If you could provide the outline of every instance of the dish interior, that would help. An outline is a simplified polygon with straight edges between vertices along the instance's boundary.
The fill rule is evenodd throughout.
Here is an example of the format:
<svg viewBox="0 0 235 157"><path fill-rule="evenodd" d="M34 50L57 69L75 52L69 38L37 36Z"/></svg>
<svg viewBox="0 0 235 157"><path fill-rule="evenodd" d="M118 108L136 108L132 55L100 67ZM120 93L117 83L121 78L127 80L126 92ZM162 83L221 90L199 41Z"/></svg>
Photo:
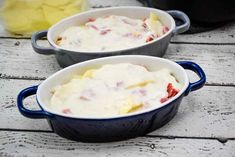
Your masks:
<svg viewBox="0 0 235 157"><path fill-rule="evenodd" d="M162 38L172 32L172 31L175 27L175 23L173 19L170 15L163 11L157 9L141 7L113 7L115 8L111 8L97 9L93 10L79 14L66 18L53 26L49 29L47 37L50 44L54 47L60 49L64 49L62 48L56 44L56 42L60 33L65 31L68 28L72 26L76 26L81 25L87 22L89 18L94 18L103 17L109 15L116 15L130 17L128 18L141 19L148 18L151 12L157 15L160 20L165 27L166 25L169 29L169 31L160 37L155 40L151 41L153 42L144 43L144 45L151 43Z"/></svg>
<svg viewBox="0 0 235 157"><path fill-rule="evenodd" d="M165 59L155 57L145 56L135 56L131 55L129 56L119 56L102 58L88 61L81 63L76 64L72 66L66 68L58 72L51 76L40 85L37 92L37 99L40 105L44 110L58 115L62 115L70 117L83 118L89 118L87 117L81 117L59 113L56 112L51 110L48 106L50 105L50 100L52 96L52 89L57 86L63 84L67 83L71 78L73 76L76 74L81 74L85 72L87 70L101 67L102 65L109 64L123 63L140 64L146 66L149 70L150 71L155 71L163 68L167 68L170 69L175 77L183 87L176 96L161 104L161 106L156 106L156 108L153 108L139 111L124 115L121 115L113 117L106 117L108 118L123 117L137 114L150 111L163 106L181 96L188 86L189 82L187 75L184 69L176 63ZM96 117L91 117L94 118L98 118ZM90 116L89 119L91 118Z"/></svg>

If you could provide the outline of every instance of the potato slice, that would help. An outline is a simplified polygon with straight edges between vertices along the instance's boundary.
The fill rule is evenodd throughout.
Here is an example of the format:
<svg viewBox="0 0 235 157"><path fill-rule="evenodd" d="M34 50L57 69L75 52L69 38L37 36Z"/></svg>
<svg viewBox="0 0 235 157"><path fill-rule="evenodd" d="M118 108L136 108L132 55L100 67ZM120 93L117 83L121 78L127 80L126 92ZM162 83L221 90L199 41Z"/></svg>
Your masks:
<svg viewBox="0 0 235 157"><path fill-rule="evenodd" d="M46 6L48 5L44 5L42 6L44 14L44 15L49 24L52 25L59 21L67 16L64 12L63 10L55 8L56 7Z"/></svg>
<svg viewBox="0 0 235 157"><path fill-rule="evenodd" d="M44 29L47 29L49 26L54 24L60 20L75 13L83 11L83 6L87 4L87 2L83 0L61 0L57 1L51 0L4 0L2 6L1 5L0 15L4 21L6 29L7 30L13 33L22 34L22 33L31 34L32 32Z"/></svg>
<svg viewBox="0 0 235 157"><path fill-rule="evenodd" d="M73 1L67 5L63 8L65 13L69 16L75 14L79 12L81 12L88 9L88 2L83 0L75 0Z"/></svg>
<svg viewBox="0 0 235 157"><path fill-rule="evenodd" d="M17 13L19 11L15 10L7 10L9 11L5 11L4 14L3 18L5 22L6 28L8 31L16 33L24 32L31 28L31 25L28 19L25 15L27 14L27 11L22 12L21 14Z"/></svg>
<svg viewBox="0 0 235 157"><path fill-rule="evenodd" d="M92 78L93 76L93 72L96 70L94 69L90 69L86 71L82 76L82 78Z"/></svg>
<svg viewBox="0 0 235 157"><path fill-rule="evenodd" d="M1 7L1 11L7 10L8 9L12 9L10 8L14 7L17 2L17 0L5 0L2 6Z"/></svg>
<svg viewBox="0 0 235 157"><path fill-rule="evenodd" d="M64 9L64 13L68 16L73 15L77 13L81 12L81 8L79 7L67 7Z"/></svg>
<svg viewBox="0 0 235 157"><path fill-rule="evenodd" d="M132 99L129 97L126 99L125 105L124 103L119 110L119 114L125 114L130 113L136 111L142 107L144 105L140 103L141 104L137 104L133 103Z"/></svg>
<svg viewBox="0 0 235 157"><path fill-rule="evenodd" d="M148 80L141 82L131 85L125 88L127 89L136 88L137 87L141 87L145 86L150 83L154 83L154 80Z"/></svg>
<svg viewBox="0 0 235 157"><path fill-rule="evenodd" d="M21 0L5 0L1 8L3 10L16 10L20 9L27 10L25 8L26 2Z"/></svg>
<svg viewBox="0 0 235 157"><path fill-rule="evenodd" d="M25 8L25 3L20 1L14 0L6 0L8 1L4 1L3 5L1 8L1 15L5 23L7 30L11 31L9 32L13 32L16 30L17 32L25 29L30 27L30 23L29 23L26 15L28 14L27 10L23 9Z"/></svg>
<svg viewBox="0 0 235 157"><path fill-rule="evenodd" d="M27 5L28 8L37 9L35 8L40 8L42 5L44 1L45 0L24 0L26 5Z"/></svg>
<svg viewBox="0 0 235 157"><path fill-rule="evenodd" d="M80 75L74 75L73 74L72 79L82 79L82 76Z"/></svg>
<svg viewBox="0 0 235 157"><path fill-rule="evenodd" d="M132 107L127 113L131 113L136 111L140 109L142 106L143 108L143 104L133 104Z"/></svg>
<svg viewBox="0 0 235 157"><path fill-rule="evenodd" d="M20 33L18 34L27 33L25 34L30 33L34 31L45 29L46 29L50 26L49 25L45 19L44 15L41 8L40 7L42 3L42 0L33 0L35 1L29 0L16 0L18 1L12 0L8 0L10 1L6 1L3 7L2 15L7 30L14 33Z"/></svg>
<svg viewBox="0 0 235 157"><path fill-rule="evenodd" d="M157 15L153 13L150 13L150 18L146 20L146 25L147 23L148 28L150 28L150 29L156 36L160 36L163 35L163 27L164 27L160 21Z"/></svg>
<svg viewBox="0 0 235 157"><path fill-rule="evenodd" d="M40 30L47 29L49 27L49 23L45 20L45 17L42 9L40 8L36 8L38 9L31 9L30 11L30 15L32 16L28 16L28 17L31 22L32 31L33 30Z"/></svg>
<svg viewBox="0 0 235 157"><path fill-rule="evenodd" d="M77 1L75 0L56 0L58 1L52 0L44 0L44 4L45 4L49 6L56 7L63 6L73 1Z"/></svg>
<svg viewBox="0 0 235 157"><path fill-rule="evenodd" d="M163 35L163 26L161 22L157 20L158 21L154 21L146 20L146 23L147 25L154 34L159 36Z"/></svg>
<svg viewBox="0 0 235 157"><path fill-rule="evenodd" d="M150 15L150 19L151 21L155 21L159 20L158 16L155 14L151 12Z"/></svg>

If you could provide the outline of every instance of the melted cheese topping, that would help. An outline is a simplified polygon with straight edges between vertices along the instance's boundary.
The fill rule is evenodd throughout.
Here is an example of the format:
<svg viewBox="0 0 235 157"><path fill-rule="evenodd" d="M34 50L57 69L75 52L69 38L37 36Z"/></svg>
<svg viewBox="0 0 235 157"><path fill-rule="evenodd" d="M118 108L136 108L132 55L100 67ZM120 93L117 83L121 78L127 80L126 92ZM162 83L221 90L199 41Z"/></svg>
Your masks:
<svg viewBox="0 0 235 157"><path fill-rule="evenodd" d="M169 97L169 83L173 86L175 90L179 91L182 87L168 69L163 69L156 71L150 72L143 66L126 63L122 63L118 64L107 64L98 69L92 69L87 71L82 75L76 75L67 83L56 87L53 91L53 95L51 99L49 107L54 111L66 114L71 114L86 117L107 117L126 114L154 107L161 105L163 99L167 99L173 96L171 90L171 96Z"/></svg>
<svg viewBox="0 0 235 157"><path fill-rule="evenodd" d="M81 26L74 26L69 28L60 34L59 38L57 40L57 44L63 48L70 50L76 51L95 52L101 52L119 50L127 48L130 48L142 45L145 43L155 39L161 36L167 32L168 28L162 25L162 24L158 18L155 14L151 13L150 18L142 20L140 19L134 19L122 16L111 15L111 16L102 17L95 19L89 19L88 22Z"/></svg>

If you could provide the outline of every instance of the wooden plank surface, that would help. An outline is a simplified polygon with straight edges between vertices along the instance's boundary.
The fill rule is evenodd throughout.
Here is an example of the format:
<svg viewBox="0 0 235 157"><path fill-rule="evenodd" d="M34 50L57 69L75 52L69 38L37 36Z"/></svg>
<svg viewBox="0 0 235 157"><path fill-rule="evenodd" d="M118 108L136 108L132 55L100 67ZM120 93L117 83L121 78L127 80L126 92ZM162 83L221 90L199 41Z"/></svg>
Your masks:
<svg viewBox="0 0 235 157"><path fill-rule="evenodd" d="M16 105L17 97L18 93L23 89L28 87L30 86L37 85L42 81L26 80L16 80L0 79L0 118L0 130L3 129L12 129L33 130L50 130L49 125L48 125L46 120L44 119L40 120L32 119L27 118L21 115ZM32 109L39 109L34 97L29 97L29 98L25 100L26 107L30 107Z"/></svg>
<svg viewBox="0 0 235 157"><path fill-rule="evenodd" d="M51 55L51 56L40 55L34 52L31 45L31 41L30 40L26 40L4 39L5 40L0 40L0 46L1 44L0 51L1 51L0 56L0 70L1 68L0 76L3 77L12 77L12 78L16 77L23 78L44 79L53 73L59 70L60 68L56 61L55 57ZM43 45L47 45L47 41L43 41Z"/></svg>
<svg viewBox="0 0 235 157"><path fill-rule="evenodd" d="M140 157L146 156L153 157L157 156L162 157L170 156L179 157L185 156L196 157L200 155L202 157L222 157L220 156L230 157L235 156L235 141L229 141L225 143L221 143L216 140L192 139L170 139L145 137L141 137L133 139L118 142L104 143L84 143L76 142L64 139L60 137L53 133L45 133L23 132L12 132L0 131L0 156L41 156L98 156L102 157L105 156L123 156L127 157L131 156Z"/></svg>
<svg viewBox="0 0 235 157"><path fill-rule="evenodd" d="M235 137L235 105L235 96L234 98L235 91L235 87L205 86L204 88L198 91L190 93L183 101L175 118L169 123L162 128L155 131L151 133L151 135L170 136L198 137L232 138ZM2 104L0 107L0 129L34 130L42 130L46 131L50 130L50 129L47 123L44 119L40 120L34 119L34 120L23 117L19 112L16 106L16 98L19 91L25 88L30 86L39 84L42 81L24 80L12 80L0 79L0 86L1 90L0 99L0 104ZM37 107L35 100L35 97L32 98L27 100L26 101L27 106L32 109L36 109Z"/></svg>
<svg viewBox="0 0 235 157"><path fill-rule="evenodd" d="M207 75L207 82L210 84L224 84L235 85L235 76L234 78L235 70L235 54L233 45L214 45L180 44L170 44L170 45L166 54L164 57L177 61L178 60L188 60L193 61L201 65ZM5 39L0 41L0 52L0 67L1 71L0 73L0 77L5 78L17 78L40 79L44 79L46 78L55 72L61 69L57 63L55 58L52 54L51 56L40 55L34 52L31 46L30 40L24 39L19 40L15 39ZM41 41L41 45L47 45L47 41Z"/></svg>
<svg viewBox="0 0 235 157"><path fill-rule="evenodd" d="M54 56L47 56L36 54L31 47L31 42L27 36L12 35L5 31L0 24L0 122L0 156L134 156L196 156L218 156L235 157L235 96L235 63L235 22L231 22L219 28L209 31L203 33L178 35L172 38L172 41L164 58L175 60L189 60L200 64L207 74L207 86L200 90L189 94L183 101L176 116L168 124L146 136L118 142L106 143L83 143L70 141L62 138L53 133L45 119L29 119L22 116L19 112L16 105L16 98L19 91L32 85L39 84L43 80L55 72L61 69L57 63ZM141 3L135 0L89 0L92 8L98 8L114 6L142 6ZM32 109L38 109L35 100L35 96L29 98L25 101L26 107ZM40 41L40 45L48 45L46 41Z"/></svg>
<svg viewBox="0 0 235 157"><path fill-rule="evenodd" d="M170 44L170 45L166 54L164 57L165 58L177 61L180 60L192 61L199 64L203 69L205 71L207 78L207 83L212 84L233 85L235 85L235 76L234 78L235 70L235 52L234 50L235 46L233 45L213 45L181 44Z"/></svg>

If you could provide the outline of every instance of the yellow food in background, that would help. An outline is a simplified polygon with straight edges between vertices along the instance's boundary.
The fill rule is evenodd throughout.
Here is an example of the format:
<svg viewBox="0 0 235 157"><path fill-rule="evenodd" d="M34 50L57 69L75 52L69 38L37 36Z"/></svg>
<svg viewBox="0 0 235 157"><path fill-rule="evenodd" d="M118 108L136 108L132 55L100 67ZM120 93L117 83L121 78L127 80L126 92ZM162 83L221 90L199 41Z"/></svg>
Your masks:
<svg viewBox="0 0 235 157"><path fill-rule="evenodd" d="M88 9L88 4L87 0L57 0L59 1L51 0L5 0L0 10L1 19L2 19L5 25L6 30L13 33L20 34L30 34L36 31L40 30L47 29L52 25L64 18L77 13L84 11Z"/></svg>
<svg viewBox="0 0 235 157"><path fill-rule="evenodd" d="M51 25L52 25L57 22L61 19L66 18L64 17L68 16L62 9L58 9L55 7L53 7L45 5L43 6L42 7L43 11L47 22Z"/></svg>

